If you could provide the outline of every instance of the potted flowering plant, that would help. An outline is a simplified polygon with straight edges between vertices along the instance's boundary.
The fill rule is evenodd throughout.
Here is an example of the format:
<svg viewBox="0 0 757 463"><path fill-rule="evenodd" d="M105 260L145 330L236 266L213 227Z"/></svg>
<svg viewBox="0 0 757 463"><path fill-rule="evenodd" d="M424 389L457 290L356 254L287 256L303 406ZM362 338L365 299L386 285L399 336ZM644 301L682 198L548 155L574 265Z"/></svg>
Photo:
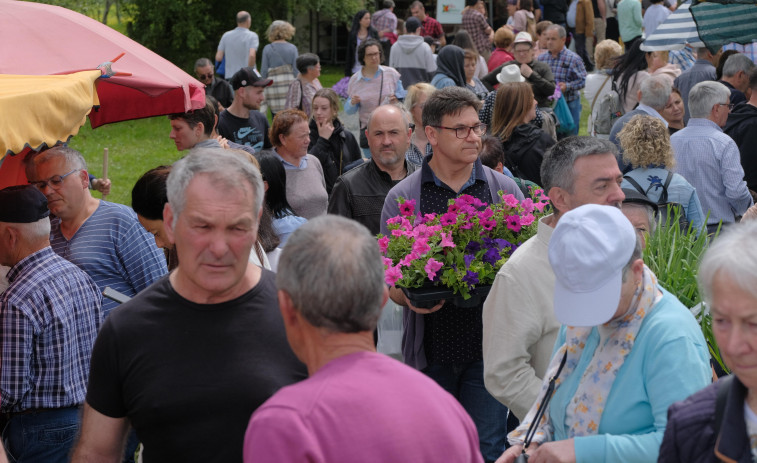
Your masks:
<svg viewBox="0 0 757 463"><path fill-rule="evenodd" d="M388 235L379 235L378 243L384 259L386 284L402 288L411 303L417 307L431 307L440 299L454 299L456 305L463 307L476 305L486 296L500 267L521 244L536 233L538 220L548 205L548 198L541 189L533 190L533 197L520 201L511 194L503 195L501 190L502 202L489 205L469 195L463 195L449 202L448 211L443 214L415 215L415 201L398 198L400 215L387 220Z"/></svg>

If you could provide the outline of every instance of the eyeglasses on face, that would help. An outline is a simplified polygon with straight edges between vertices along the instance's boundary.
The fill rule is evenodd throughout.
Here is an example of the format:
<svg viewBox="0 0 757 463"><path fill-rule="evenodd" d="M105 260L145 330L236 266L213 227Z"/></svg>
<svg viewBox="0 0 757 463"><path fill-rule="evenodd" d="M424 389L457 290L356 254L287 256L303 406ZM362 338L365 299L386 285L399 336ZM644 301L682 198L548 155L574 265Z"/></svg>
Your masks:
<svg viewBox="0 0 757 463"><path fill-rule="evenodd" d="M455 127L433 126L436 128L450 130L455 131L455 134L458 139L464 139L468 137L472 130L475 135L480 136L486 134L487 124L481 123L470 127L466 126L459 127Z"/></svg>
<svg viewBox="0 0 757 463"><path fill-rule="evenodd" d="M54 189L57 189L61 187L66 177L70 176L72 174L81 170L82 169L74 169L63 175L59 175L53 176L46 180L38 181L29 183L40 190L43 190L45 186L49 186Z"/></svg>
<svg viewBox="0 0 757 463"><path fill-rule="evenodd" d="M211 79L214 77L214 73L212 71L211 73L205 74L199 74L198 77L199 80L210 79Z"/></svg>
<svg viewBox="0 0 757 463"><path fill-rule="evenodd" d="M719 106L727 106L728 110L733 110L735 104L729 103L718 103Z"/></svg>

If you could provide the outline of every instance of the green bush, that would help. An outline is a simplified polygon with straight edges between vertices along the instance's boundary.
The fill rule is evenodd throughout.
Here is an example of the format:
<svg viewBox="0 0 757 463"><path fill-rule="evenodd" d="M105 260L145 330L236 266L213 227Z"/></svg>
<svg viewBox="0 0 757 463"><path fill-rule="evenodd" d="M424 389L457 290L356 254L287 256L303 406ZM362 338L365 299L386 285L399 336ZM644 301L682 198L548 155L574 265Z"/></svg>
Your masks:
<svg viewBox="0 0 757 463"><path fill-rule="evenodd" d="M698 287L697 276L700 262L709 242L706 231L699 233L691 225L685 233L680 230L679 223L680 208L676 212L669 208L667 223L661 224L653 236L647 238L644 259L645 263L658 278L658 283L675 296L687 307L691 309L698 321L708 345L712 358L717 361L724 370L728 371L722 360L717 343L712 332L711 317L708 310L703 310L704 306Z"/></svg>

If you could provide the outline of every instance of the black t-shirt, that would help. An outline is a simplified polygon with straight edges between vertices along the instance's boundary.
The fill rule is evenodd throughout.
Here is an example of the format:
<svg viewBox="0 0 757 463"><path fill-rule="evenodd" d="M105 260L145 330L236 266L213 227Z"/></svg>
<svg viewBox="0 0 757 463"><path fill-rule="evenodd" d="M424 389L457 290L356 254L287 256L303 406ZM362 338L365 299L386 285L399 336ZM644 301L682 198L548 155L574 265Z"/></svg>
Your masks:
<svg viewBox="0 0 757 463"><path fill-rule="evenodd" d="M111 313L100 330L93 350L87 401L95 410L109 417L128 417L144 447L144 462L241 462L244 434L252 413L280 388L306 378L306 367L296 359L288 344L278 306L274 274L264 269L259 283L245 294L233 300L218 304L197 304L183 298L175 292L166 276Z"/></svg>
<svg viewBox="0 0 757 463"><path fill-rule="evenodd" d="M250 146L257 152L266 149L270 149L272 145L269 139L268 134L269 125L265 116L258 111L254 110L250 111L249 118L245 119L233 115L227 109L220 113L217 128L218 133L225 138L235 143Z"/></svg>

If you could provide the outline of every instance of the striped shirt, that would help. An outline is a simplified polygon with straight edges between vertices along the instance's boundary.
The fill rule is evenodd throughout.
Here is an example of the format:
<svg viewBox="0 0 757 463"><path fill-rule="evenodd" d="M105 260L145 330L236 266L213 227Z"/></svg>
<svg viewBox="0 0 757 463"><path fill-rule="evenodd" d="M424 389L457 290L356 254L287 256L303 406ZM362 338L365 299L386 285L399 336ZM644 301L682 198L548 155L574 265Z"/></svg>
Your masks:
<svg viewBox="0 0 757 463"><path fill-rule="evenodd" d="M673 50L669 51L668 63L678 65L682 72L686 71L691 68L694 64L696 60L692 51L689 46L684 46L684 48L677 50Z"/></svg>
<svg viewBox="0 0 757 463"><path fill-rule="evenodd" d="M139 223L134 212L126 206L101 200L98 208L81 226L70 240L65 239L60 229L60 218L51 220L51 246L57 254L74 263L91 277L102 291L108 286L128 296L132 297L167 273L166 261L162 251L158 249L153 238ZM104 317L119 303L106 298L103 302Z"/></svg>
<svg viewBox="0 0 757 463"><path fill-rule="evenodd" d="M744 172L740 162L740 152L735 142L714 123L708 119L692 118L686 127L672 135L671 142L676 160L675 172L681 175L696 189L704 214L710 213L706 224L716 224L720 221L726 222L734 222L734 215L742 215L753 203L744 178Z"/></svg>
<svg viewBox="0 0 757 463"><path fill-rule="evenodd" d="M7 275L10 285L0 298L2 356L0 367L0 411L5 412L18 412L31 409L72 407L83 403L86 393L91 352L102 319L101 302L102 298L96 284L80 269L54 253L49 246L26 257L12 267Z"/></svg>
<svg viewBox="0 0 757 463"><path fill-rule="evenodd" d="M550 67L553 73L556 83L563 82L566 86L566 91L563 93L567 102L570 102L580 98L580 90L585 87L587 73L582 59L575 53L564 47L556 58L548 51L539 56L537 60L547 63Z"/></svg>

